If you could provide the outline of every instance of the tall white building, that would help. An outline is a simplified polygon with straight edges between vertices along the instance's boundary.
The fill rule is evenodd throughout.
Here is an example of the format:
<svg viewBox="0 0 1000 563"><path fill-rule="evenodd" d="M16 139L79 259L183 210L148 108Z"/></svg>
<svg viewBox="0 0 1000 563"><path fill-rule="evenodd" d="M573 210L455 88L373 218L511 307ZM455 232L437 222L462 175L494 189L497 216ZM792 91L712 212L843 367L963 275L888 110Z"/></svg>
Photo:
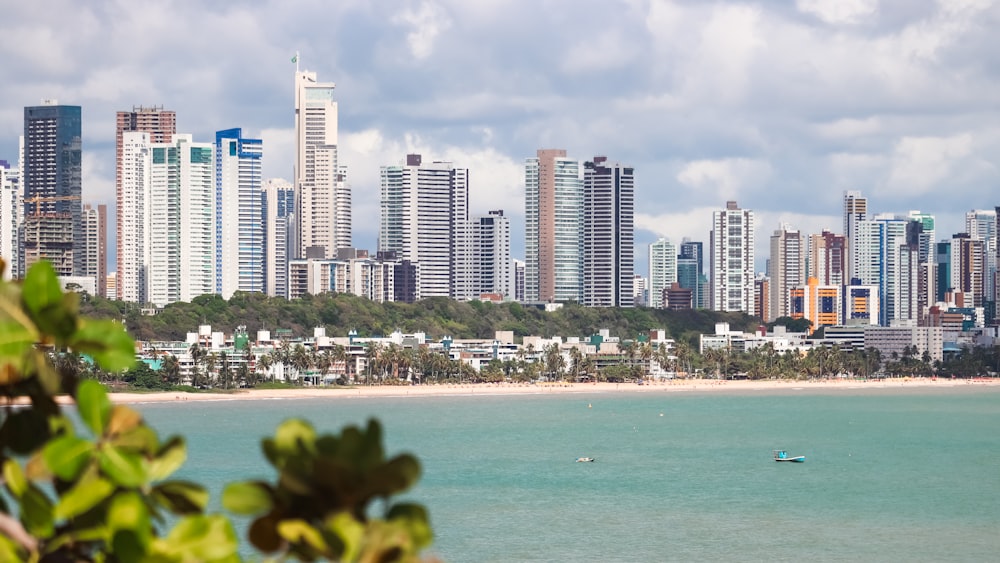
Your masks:
<svg viewBox="0 0 1000 563"><path fill-rule="evenodd" d="M804 235L798 230L794 230L783 224L774 232L770 239L769 284L770 294L769 301L770 311L760 313L763 319L769 322L781 317L790 316L791 312L790 292L792 288L806 286L807 282L806 273L806 257L807 249ZM808 319L815 322L817 319Z"/></svg>
<svg viewBox="0 0 1000 563"><path fill-rule="evenodd" d="M236 128L216 132L216 244L216 291L225 299L229 299L235 291L252 292L265 292L264 268L264 218L263 214L262 169L263 144L261 140L244 138L240 129Z"/></svg>
<svg viewBox="0 0 1000 563"><path fill-rule="evenodd" d="M583 187L580 162L566 157L566 151L561 149L539 149L534 157L525 160L525 302L547 302L582 301L582 267Z"/></svg>
<svg viewBox="0 0 1000 563"><path fill-rule="evenodd" d="M599 156L584 164L584 175L582 281L582 305L590 307L634 307L633 287L634 269L634 168L617 163L611 165L604 156Z"/></svg>
<svg viewBox="0 0 1000 563"><path fill-rule="evenodd" d="M742 311L750 315L756 315L754 299L755 276L754 269L755 252L754 215L752 210L740 209L735 201L728 201L725 210L713 212L713 225L710 244L710 275L712 290L711 308L720 311Z"/></svg>
<svg viewBox="0 0 1000 563"><path fill-rule="evenodd" d="M2 278L8 280L21 277L20 258L20 232L21 218L23 211L23 197L19 179L18 169L11 167L5 163L0 163L0 256L6 264Z"/></svg>
<svg viewBox="0 0 1000 563"><path fill-rule="evenodd" d="M347 168L340 163L338 153L338 106L334 98L335 83L318 83L316 73L297 70L295 77L295 119L296 153L293 182L297 192L296 217L299 234L297 247L293 249L293 254L300 257L319 255L318 247L327 258L335 257L338 248L352 247L351 200L350 188L347 182Z"/></svg>
<svg viewBox="0 0 1000 563"><path fill-rule="evenodd" d="M211 143L194 142L189 134L173 135L171 142L152 142L149 132L127 131L122 133L120 168L121 191L118 201L122 208L118 245L118 270L115 277L116 290L120 300L162 306L178 301L190 301L197 296L214 292L215 272L215 199L213 147Z"/></svg>
<svg viewBox="0 0 1000 563"><path fill-rule="evenodd" d="M848 250L848 270L846 278L848 282L853 278L859 277L855 274L855 257L857 254L855 251L855 241L857 238L857 224L868 219L867 198L863 197L860 191L845 191L843 199L843 234L847 238Z"/></svg>
<svg viewBox="0 0 1000 563"><path fill-rule="evenodd" d="M395 252L398 259L418 264L417 299L453 296L458 226L468 221L468 169L456 168L451 162L436 162L424 164L420 155L410 154L403 165L380 167L381 181L379 251Z"/></svg>
<svg viewBox="0 0 1000 563"><path fill-rule="evenodd" d="M997 261L998 249L997 214L996 209L990 210L972 210L966 213L966 231L971 237L983 241L983 290L986 301L994 301L996 295Z"/></svg>
<svg viewBox="0 0 1000 563"><path fill-rule="evenodd" d="M912 245L907 244L907 229L908 219L887 214L879 214L868 220L858 222L856 237L852 244L853 277L860 279L861 284L878 286L880 307L879 324L886 326L895 322L917 320L912 315L913 309L906 300L912 295L919 295L916 288L919 276L911 276L917 268L909 262L917 259L918 250Z"/></svg>
<svg viewBox="0 0 1000 563"><path fill-rule="evenodd" d="M661 238L649 245L648 263L649 267L649 301L648 306L656 308L663 308L663 290L678 280L677 264L678 254L676 246L667 238Z"/></svg>
<svg viewBox="0 0 1000 563"><path fill-rule="evenodd" d="M295 245L293 241L295 235L295 192L292 184L280 179L269 179L264 182L263 199L265 230L265 291L270 296L288 297L288 262L292 259L291 250Z"/></svg>
<svg viewBox="0 0 1000 563"><path fill-rule="evenodd" d="M510 219L504 216L502 210L489 211L487 215L475 216L461 224L458 229L457 254L454 271L455 281L454 298L464 300L478 299L484 294L509 295L511 284L510 230Z"/></svg>
<svg viewBox="0 0 1000 563"><path fill-rule="evenodd" d="M96 294L102 297L106 297L106 283L107 265L106 261L107 229L107 206L102 204L95 206L88 204L84 204L82 212L82 229L84 240L84 252L81 275L95 279Z"/></svg>

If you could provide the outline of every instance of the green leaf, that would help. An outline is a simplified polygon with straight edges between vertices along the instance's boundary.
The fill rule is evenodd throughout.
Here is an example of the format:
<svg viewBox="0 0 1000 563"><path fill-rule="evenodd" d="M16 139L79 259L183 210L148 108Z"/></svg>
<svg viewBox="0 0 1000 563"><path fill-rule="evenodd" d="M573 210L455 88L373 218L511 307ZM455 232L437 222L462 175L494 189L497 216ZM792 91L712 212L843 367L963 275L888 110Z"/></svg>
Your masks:
<svg viewBox="0 0 1000 563"><path fill-rule="evenodd" d="M108 445L99 452L98 459L100 468L112 481L119 485L127 487L137 487L147 483L148 477L143 458L140 454L129 452L117 447Z"/></svg>
<svg viewBox="0 0 1000 563"><path fill-rule="evenodd" d="M27 559L19 552L19 546L5 536L0 535L0 561L23 561Z"/></svg>
<svg viewBox="0 0 1000 563"><path fill-rule="evenodd" d="M26 325L25 322L31 323L28 318L21 319L7 318L7 308L12 306L0 300L0 362L7 362L18 363L23 352L38 341L38 334L33 324Z"/></svg>
<svg viewBox="0 0 1000 563"><path fill-rule="evenodd" d="M41 490L33 485L29 485L21 497L21 519L29 533L38 538L46 538L51 536L54 532L53 509L52 503Z"/></svg>
<svg viewBox="0 0 1000 563"><path fill-rule="evenodd" d="M241 515L256 515L270 510L273 505L273 492L268 484L260 482L238 482L228 484L225 488L222 495L222 506L229 511Z"/></svg>
<svg viewBox="0 0 1000 563"><path fill-rule="evenodd" d="M273 442L279 452L287 456L299 454L303 449L307 452L311 452L315 451L315 440L316 436L314 428L308 422L301 419L289 419L280 424L276 431L275 437Z"/></svg>
<svg viewBox="0 0 1000 563"><path fill-rule="evenodd" d="M80 417L95 436L102 436L109 420L112 405L103 386L95 380L84 380L78 385L76 398Z"/></svg>
<svg viewBox="0 0 1000 563"><path fill-rule="evenodd" d="M79 481L61 497L55 508L54 515L58 520L71 518L83 513L97 505L111 495L115 487L105 479L96 478Z"/></svg>
<svg viewBox="0 0 1000 563"><path fill-rule="evenodd" d="M108 320L96 320L84 318L79 322L79 327L70 342L70 346L76 351L91 355L98 364L103 368L110 371L120 371L135 366L135 344L122 325L116 322Z"/></svg>
<svg viewBox="0 0 1000 563"><path fill-rule="evenodd" d="M155 430L144 424L109 438L108 443L117 447L129 450L151 454L157 450L159 441Z"/></svg>
<svg viewBox="0 0 1000 563"><path fill-rule="evenodd" d="M391 508L387 516L387 520L403 525L416 546L420 548L430 545L433 539L433 533L430 523L429 514L424 506L414 503L398 503Z"/></svg>
<svg viewBox="0 0 1000 563"><path fill-rule="evenodd" d="M8 415L0 428L0 436L5 444L13 453L21 455L28 455L44 444L51 435L48 420L45 414L34 409L20 409Z"/></svg>
<svg viewBox="0 0 1000 563"><path fill-rule="evenodd" d="M16 498L21 498L23 494L27 491L28 483L22 470L18 462L12 459L6 459L3 463L3 475L4 481L11 493Z"/></svg>
<svg viewBox="0 0 1000 563"><path fill-rule="evenodd" d="M184 481L169 481L154 486L152 490L153 496L172 513L179 514L199 514L204 512L209 500L209 494L205 488L200 485Z"/></svg>
<svg viewBox="0 0 1000 563"><path fill-rule="evenodd" d="M166 537L164 542L157 542L157 550L169 554L178 556L185 561L207 561L230 560L237 554L238 544L236 534L230 522L220 515L183 517Z"/></svg>
<svg viewBox="0 0 1000 563"><path fill-rule="evenodd" d="M142 415L137 411L125 405L115 405L112 408L107 427L107 434L113 436L126 432L135 428L142 424L143 420Z"/></svg>
<svg viewBox="0 0 1000 563"><path fill-rule="evenodd" d="M75 327L75 320L72 315L64 306L63 296L55 270L49 262L44 260L35 263L29 270L22 283L22 299L26 308L42 331L55 336L64 337L72 332Z"/></svg>
<svg viewBox="0 0 1000 563"><path fill-rule="evenodd" d="M147 507L138 493L120 493L114 497L108 511L107 524L112 533L112 543L115 553L119 559L126 561L137 561L142 560L146 553L152 537L152 525Z"/></svg>
<svg viewBox="0 0 1000 563"><path fill-rule="evenodd" d="M340 559L346 561L354 561L358 559L364 544L365 530L365 526L355 518L348 512L340 512L325 521L326 528L335 534L342 544L343 551L340 555Z"/></svg>
<svg viewBox="0 0 1000 563"><path fill-rule="evenodd" d="M47 466L51 472L64 481L72 481L79 475L86 463L90 460L95 448L93 443L85 439L73 436L61 436L50 441L43 450L43 457Z"/></svg>
<svg viewBox="0 0 1000 563"><path fill-rule="evenodd" d="M168 477L181 467L186 460L186 446L183 438L174 436L162 447L155 458L149 463L148 474L150 481L159 481Z"/></svg>
<svg viewBox="0 0 1000 563"><path fill-rule="evenodd" d="M318 530L302 519L291 519L287 520L282 520L277 527L278 534L288 542L298 544L304 544L321 553L326 553L329 549L328 545L319 530Z"/></svg>

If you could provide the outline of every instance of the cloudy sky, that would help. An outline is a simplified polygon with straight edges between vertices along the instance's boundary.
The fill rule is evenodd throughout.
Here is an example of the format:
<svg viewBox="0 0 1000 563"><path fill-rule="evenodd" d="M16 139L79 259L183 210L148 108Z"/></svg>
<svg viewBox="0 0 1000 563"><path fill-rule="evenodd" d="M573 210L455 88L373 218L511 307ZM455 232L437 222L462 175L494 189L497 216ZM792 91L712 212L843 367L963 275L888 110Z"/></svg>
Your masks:
<svg viewBox="0 0 1000 563"><path fill-rule="evenodd" d="M870 211L900 213L917 209L937 215L938 239L963 229L964 211L1000 205L1000 49L994 32L1000 28L1000 5L992 0L781 0L753 2L636 0L604 1L502 0L279 0L244 2L93 0L7 1L0 15L0 101L0 159L16 160L17 138L23 131L23 107L47 98L84 107L84 200L114 205L114 113L138 105L161 105L178 113L178 131L208 142L219 129L238 127L265 140L265 176L292 179L293 53L300 52L301 66L338 85L341 153L354 191L354 245L374 249L378 222L378 166L399 163L408 151L470 168L472 213L501 208L513 218L515 256L523 256L523 161L539 148L563 148L580 160L599 155L636 167L637 271L645 273L646 245L661 236L708 241L712 212L732 199L758 213L758 266L762 266L767 236L783 222L807 232L841 229L842 191L859 189L870 198Z"/></svg>

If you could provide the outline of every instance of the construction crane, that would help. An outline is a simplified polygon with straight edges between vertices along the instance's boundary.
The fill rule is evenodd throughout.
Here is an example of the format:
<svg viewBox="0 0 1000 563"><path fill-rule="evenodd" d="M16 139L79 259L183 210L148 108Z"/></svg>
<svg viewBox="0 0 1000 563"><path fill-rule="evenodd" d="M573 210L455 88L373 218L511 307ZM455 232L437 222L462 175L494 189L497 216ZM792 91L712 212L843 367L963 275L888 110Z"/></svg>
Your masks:
<svg viewBox="0 0 1000 563"><path fill-rule="evenodd" d="M68 196L45 196L35 195L35 196L23 199L25 203L34 205L34 217L39 215L38 203L45 201L69 201L82 199L78 196L74 195Z"/></svg>

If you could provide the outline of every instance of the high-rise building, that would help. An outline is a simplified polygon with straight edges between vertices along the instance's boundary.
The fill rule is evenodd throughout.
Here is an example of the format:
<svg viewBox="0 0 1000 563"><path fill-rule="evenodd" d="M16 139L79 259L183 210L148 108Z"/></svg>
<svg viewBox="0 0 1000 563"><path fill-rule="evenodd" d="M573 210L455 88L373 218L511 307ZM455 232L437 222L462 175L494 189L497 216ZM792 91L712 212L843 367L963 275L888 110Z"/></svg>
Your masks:
<svg viewBox="0 0 1000 563"><path fill-rule="evenodd" d="M521 302L525 302L525 261L517 259L511 259L511 285L508 294L514 301Z"/></svg>
<svg viewBox="0 0 1000 563"><path fill-rule="evenodd" d="M510 219L504 216L502 210L494 210L485 215L475 216L457 226L457 253L454 270L454 298L464 300L478 299L487 294L506 296L511 287L510 228Z"/></svg>
<svg viewBox="0 0 1000 563"><path fill-rule="evenodd" d="M650 295L649 284L649 278L636 274L633 278L632 288L633 306L638 307L647 307L652 299Z"/></svg>
<svg viewBox="0 0 1000 563"><path fill-rule="evenodd" d="M634 168L620 164L609 164L606 157L598 156L591 161L584 163L583 204L582 304L589 307L634 307L632 282L634 274Z"/></svg>
<svg viewBox="0 0 1000 563"><path fill-rule="evenodd" d="M55 100L45 100L43 105L24 107L24 147L21 177L24 193L24 271L40 259L49 261L59 276L76 276L82 269L84 255L82 232L82 123L80 106L59 105Z"/></svg>
<svg viewBox="0 0 1000 563"><path fill-rule="evenodd" d="M913 309L900 300L917 294L917 290L908 286L917 284L917 278L909 275L915 270L908 265L911 258L911 246L907 244L907 226L910 219L881 213L868 220L858 222L856 226L856 236L852 243L852 266L853 278L860 280L860 285L875 285L879 287L879 300L881 308L878 323L885 327L893 322L917 320L909 315Z"/></svg>
<svg viewBox="0 0 1000 563"><path fill-rule="evenodd" d="M967 233L957 233L951 239L951 254L950 258L951 272L950 287L953 293L962 293L963 307L983 307L985 300L984 266L985 258L985 241L973 237Z"/></svg>
<svg viewBox="0 0 1000 563"><path fill-rule="evenodd" d="M661 238L649 245L649 255L648 259L649 269L649 307L660 308L664 307L663 296L664 289L669 288L673 283L678 281L678 256L674 245L668 238ZM682 284L681 287L688 289L693 289Z"/></svg>
<svg viewBox="0 0 1000 563"><path fill-rule="evenodd" d="M820 234L810 235L809 268L808 277L816 277L820 286L831 285L843 286L849 281L846 276L847 270L847 241L844 235L835 234L825 230Z"/></svg>
<svg viewBox="0 0 1000 563"><path fill-rule="evenodd" d="M8 280L21 277L21 220L23 212L23 195L21 187L19 170L13 167L6 161L0 161L0 257L5 261L5 267L2 273L2 278Z"/></svg>
<svg viewBox="0 0 1000 563"><path fill-rule="evenodd" d="M321 251L325 257L334 258L338 248L352 247L351 194L347 179L347 168L340 163L338 152L338 105L334 98L335 83L318 83L316 73L296 69L295 77L295 118L296 156L293 182L297 193L296 222L299 233L296 248L292 249L292 254L297 257L318 256Z"/></svg>
<svg viewBox="0 0 1000 563"><path fill-rule="evenodd" d="M845 191L843 201L843 233L847 240L849 250L848 259L848 271L845 279L849 279L857 277L855 267L855 240L857 237L857 222L868 220L867 198L863 197L860 191Z"/></svg>
<svg viewBox="0 0 1000 563"><path fill-rule="evenodd" d="M288 297L288 263L291 258L291 247L296 246L292 242L297 233L295 231L295 192L291 183L277 179L269 179L264 182L262 203L265 225L265 291L270 296Z"/></svg>
<svg viewBox="0 0 1000 563"><path fill-rule="evenodd" d="M990 210L972 210L966 213L966 232L972 237L983 241L983 252L984 256L982 273L984 290L983 306L988 309L987 314L987 321L995 315L995 306L997 289L996 282L998 266L998 232L997 228L998 220L996 209Z"/></svg>
<svg viewBox="0 0 1000 563"><path fill-rule="evenodd" d="M263 140L244 138L240 128L217 131L215 145L216 174L215 229L216 234L215 249L216 292L228 300L236 291L251 292L265 292L264 267L264 225L262 183Z"/></svg>
<svg viewBox="0 0 1000 563"><path fill-rule="evenodd" d="M770 240L770 259L769 264L770 292L769 305L771 309L767 312L761 311L761 317L768 322L773 321L778 318L790 316L790 293L792 288L807 286L806 271L806 253L805 238L799 230L794 230L786 225L782 225L779 229L774 232Z"/></svg>
<svg viewBox="0 0 1000 563"><path fill-rule="evenodd" d="M213 148L211 143L193 143L191 135L172 134L170 142L152 142L150 133L126 131L122 135L120 163L121 195L120 203L127 209L120 217L115 292L119 300L162 306L178 301L190 301L196 296L215 292L215 215L214 208L215 196Z"/></svg>
<svg viewBox="0 0 1000 563"><path fill-rule="evenodd" d="M843 324L842 285L834 285L820 284L818 279L814 277L809 277L806 284L790 288L789 316L795 319L806 319L812 322L810 333L822 326L837 326Z"/></svg>
<svg viewBox="0 0 1000 563"><path fill-rule="evenodd" d="M456 248L458 226L468 221L468 169L457 168L450 162L435 162L425 165L420 154L410 154L403 165L380 167L381 183L379 252L396 252L398 259L415 263L418 267L418 281L417 298L440 297L452 297L455 283L454 270L457 257Z"/></svg>
<svg viewBox="0 0 1000 563"><path fill-rule="evenodd" d="M123 258L127 260L134 255L134 249L122 247L123 242L134 240L137 208L136 194L126 187L127 180L123 177L125 167L126 149L123 136L127 132L145 132L149 136L143 144L147 146L152 143L171 143L176 132L176 112L165 110L160 106L134 106L131 111L116 112L116 272L135 271L132 264L122 262ZM134 296L123 296L120 292L121 284L117 284L115 297L120 300L135 301ZM126 283L127 291L133 291L134 285L130 283Z"/></svg>
<svg viewBox="0 0 1000 563"><path fill-rule="evenodd" d="M709 308L708 281L704 271L704 250L702 241L692 241L686 237L680 243L678 258L678 282L682 288L690 289L692 293L692 307L698 309Z"/></svg>
<svg viewBox="0 0 1000 563"><path fill-rule="evenodd" d="M582 267L583 185L579 161L567 158L565 149L539 149L534 157L525 160L525 300L529 302L548 302L581 301Z"/></svg>
<svg viewBox="0 0 1000 563"><path fill-rule="evenodd" d="M753 211L739 208L736 201L728 201L725 210L713 212L713 227L711 233L710 250L711 308L720 311L742 311L752 316L757 314L754 297L755 224Z"/></svg>
<svg viewBox="0 0 1000 563"><path fill-rule="evenodd" d="M105 298L107 286L106 278L107 274L107 263L106 259L107 247L107 206L103 204L95 206L84 204L82 221L83 227L85 249L83 267L80 275L95 278L97 295Z"/></svg>

